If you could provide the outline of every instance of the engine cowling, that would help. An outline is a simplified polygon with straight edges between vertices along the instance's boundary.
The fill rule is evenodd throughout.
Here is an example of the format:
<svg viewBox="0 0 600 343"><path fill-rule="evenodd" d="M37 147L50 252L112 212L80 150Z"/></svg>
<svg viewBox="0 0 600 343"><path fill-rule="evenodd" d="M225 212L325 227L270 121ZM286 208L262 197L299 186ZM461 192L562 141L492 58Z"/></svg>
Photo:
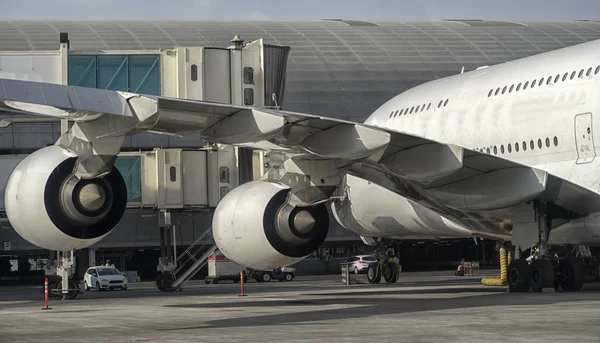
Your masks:
<svg viewBox="0 0 600 343"><path fill-rule="evenodd" d="M5 195L6 215L13 228L28 242L45 249L65 251L85 248L104 238L118 223L124 214L127 203L126 185L119 171L115 167L107 176L91 179L79 179L73 173L77 157L74 153L59 146L48 146L37 151L28 156L17 165L8 179Z"/></svg>
<svg viewBox="0 0 600 343"><path fill-rule="evenodd" d="M289 265L299 261L311 254L324 242L327 236L329 225L329 215L324 204L307 207L295 207L288 204L288 198L290 190L287 186L264 181L252 181L236 187L221 200L215 211L213 219L213 234L217 245L221 252L230 259L243 266L256 269L271 268Z"/></svg>

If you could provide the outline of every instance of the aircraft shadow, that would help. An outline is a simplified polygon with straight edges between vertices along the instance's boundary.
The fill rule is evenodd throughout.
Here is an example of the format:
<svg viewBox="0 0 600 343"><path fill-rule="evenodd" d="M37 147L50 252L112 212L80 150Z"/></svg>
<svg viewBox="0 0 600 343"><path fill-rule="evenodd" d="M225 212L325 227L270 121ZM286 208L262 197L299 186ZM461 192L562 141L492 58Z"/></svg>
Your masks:
<svg viewBox="0 0 600 343"><path fill-rule="evenodd" d="M165 329L160 331L187 330L214 328L231 328L261 326L286 325L309 323L313 324L319 321L334 321L342 319L349 319L366 318L371 316L412 314L420 312L503 306L551 305L563 302L582 301L598 301L597 292L589 293L582 292L574 293L499 293L505 289L492 287L488 290L471 288L466 289L402 290L367 292L342 292L334 294L315 294L307 293L306 296L332 297L334 298L314 298L303 300L249 301L236 301L213 303L170 305L164 307L183 308L199 308L214 309L254 307L263 309L273 307L296 307L300 306L321 307L336 305L348 306L342 309L329 309L321 310L312 308L302 312L267 314L220 319L208 321L203 325ZM427 298L422 297L414 298L394 298L398 295L447 294L474 293L489 293L491 294L444 298L435 297Z"/></svg>

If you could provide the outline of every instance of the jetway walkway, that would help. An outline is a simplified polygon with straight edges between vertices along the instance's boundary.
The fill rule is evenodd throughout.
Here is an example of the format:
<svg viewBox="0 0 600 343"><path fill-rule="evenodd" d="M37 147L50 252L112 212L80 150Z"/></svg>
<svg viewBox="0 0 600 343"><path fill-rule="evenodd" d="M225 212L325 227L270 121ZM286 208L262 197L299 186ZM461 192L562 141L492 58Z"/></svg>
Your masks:
<svg viewBox="0 0 600 343"><path fill-rule="evenodd" d="M203 267L207 265L209 256L215 252L218 248L214 242L212 234L212 226L199 237L184 251L177 257L174 264L175 268L170 272L163 272L156 281L157 288L162 291L172 292L177 290L181 291L186 282L195 276Z"/></svg>

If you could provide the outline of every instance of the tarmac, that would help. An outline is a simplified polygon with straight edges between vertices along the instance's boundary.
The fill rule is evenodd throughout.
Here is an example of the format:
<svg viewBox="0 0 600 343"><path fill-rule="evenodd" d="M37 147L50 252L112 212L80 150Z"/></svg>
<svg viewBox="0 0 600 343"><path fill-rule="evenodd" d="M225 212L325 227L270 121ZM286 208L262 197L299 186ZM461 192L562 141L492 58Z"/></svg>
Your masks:
<svg viewBox="0 0 600 343"><path fill-rule="evenodd" d="M456 342L600 342L600 283L586 284L580 293L508 293L504 287L481 286L479 277L454 277L452 271L445 272L402 273L397 284L370 284L343 285L339 275L299 277L290 282L246 283L245 296L240 296L240 285L229 282L205 285L203 281L190 281L182 292L166 293L158 291L152 283L133 283L127 291L96 292L92 290L81 294L74 300L50 300L51 310L43 311L42 287L0 286L0 342L243 342Z"/></svg>

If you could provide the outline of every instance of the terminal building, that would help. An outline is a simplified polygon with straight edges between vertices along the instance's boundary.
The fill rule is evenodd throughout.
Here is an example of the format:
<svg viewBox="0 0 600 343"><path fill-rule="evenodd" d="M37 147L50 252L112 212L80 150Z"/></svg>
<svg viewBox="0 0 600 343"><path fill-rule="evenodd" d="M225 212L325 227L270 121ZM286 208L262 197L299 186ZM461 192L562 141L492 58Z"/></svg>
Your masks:
<svg viewBox="0 0 600 343"><path fill-rule="evenodd" d="M410 22L372 22L353 20L330 19L326 20L285 22L273 21L233 22L169 21L0 21L0 77L115 90L130 92L283 109L362 122L379 106L401 92L428 81L600 38L600 21L522 22L472 20L445 20ZM156 278L161 241L172 241L180 251L200 240L211 225L212 211L223 196L239 184L260 177L265 160L263 154L181 137L144 133L127 137L116 163L128 184L128 209L122 221L109 236L84 252L85 267L110 259L123 270L134 270L143 278ZM56 142L64 127L50 119L0 113L0 241L4 243L0 251L0 274L7 269L6 260L18 256L41 256L49 254L22 240L2 217L4 185L14 166L29 153ZM494 243L464 240L448 242L399 242L398 254L405 269L438 266L465 258L495 263ZM324 268L323 256L325 249L337 261L351 255L371 252L359 237L341 228L332 217L330 235L322 248L297 266L300 272L316 272ZM164 226L176 227L164 235Z"/></svg>

